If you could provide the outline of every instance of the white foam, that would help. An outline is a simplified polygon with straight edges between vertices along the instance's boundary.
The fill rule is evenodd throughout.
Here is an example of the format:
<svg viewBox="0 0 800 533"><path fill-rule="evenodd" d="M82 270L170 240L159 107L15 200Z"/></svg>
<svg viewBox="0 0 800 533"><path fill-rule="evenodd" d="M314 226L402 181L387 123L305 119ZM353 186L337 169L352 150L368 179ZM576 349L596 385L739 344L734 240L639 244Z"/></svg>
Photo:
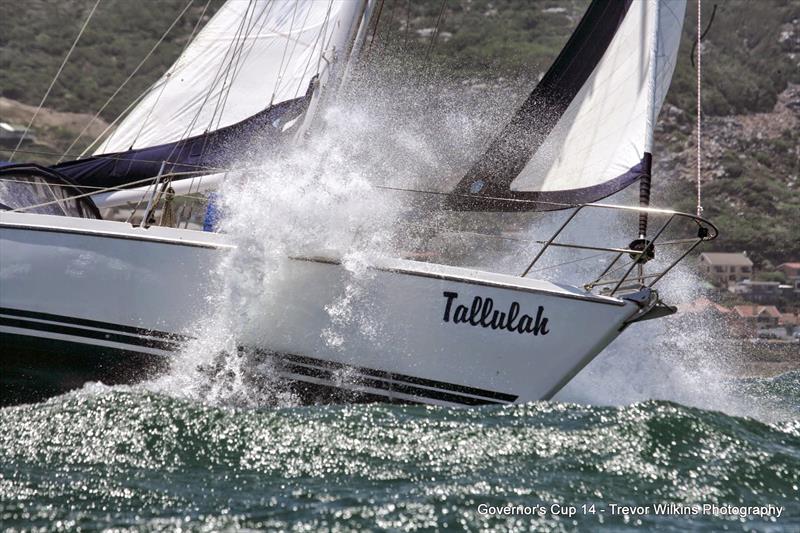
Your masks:
<svg viewBox="0 0 800 533"><path fill-rule="evenodd" d="M243 178L226 183L221 191L222 229L238 247L215 268L215 284L208 288L208 318L198 325L199 334L175 360L171 373L145 385L152 390L204 401L253 405L293 403L295 399L270 386L271 370L263 367L264 381L255 388L248 382L236 349L243 330L264 317L274 293L288 290L283 284L286 256L330 249L342 257L351 278L336 299L322 304L332 320L319 334L332 348L348 350L342 330L357 323L362 335L380 338L382 329L358 308L370 272L364 267L375 254L395 255L419 245L423 250L435 247L456 263L519 275L537 250L531 241L545 237L563 221L565 213L508 216L499 226L496 215L488 229L502 228L508 221L519 226L518 241L457 234L431 239L429 234L462 226L467 216L435 217L410 205L411 195L389 194L373 185L421 186L421 177L442 176L442 182L458 178L503 115L497 108L509 109L508 101L492 102L476 113L474 101L458 93L455 85L443 89L425 85L399 88L367 83L324 114L323 125L302 147L280 155L243 154L242 165L250 169ZM721 377L729 371L727 361L736 354L727 353L716 340L725 336L720 325L698 320L676 332L671 318L633 325L559 394L556 400L618 405L655 398L738 414L756 414L757 407L738 397L734 388ZM563 237L625 246L635 231L635 221L600 211L576 223ZM533 276L563 283L583 283L598 269L600 259L564 264L576 256L559 250L536 268ZM698 295L701 281L684 268L665 278L660 287L667 302L688 302ZM632 204L635 191L627 191L609 202ZM404 225L408 220L438 227L436 232ZM486 215L474 215L473 220L488 220ZM427 108L418 104L429 99Z"/></svg>

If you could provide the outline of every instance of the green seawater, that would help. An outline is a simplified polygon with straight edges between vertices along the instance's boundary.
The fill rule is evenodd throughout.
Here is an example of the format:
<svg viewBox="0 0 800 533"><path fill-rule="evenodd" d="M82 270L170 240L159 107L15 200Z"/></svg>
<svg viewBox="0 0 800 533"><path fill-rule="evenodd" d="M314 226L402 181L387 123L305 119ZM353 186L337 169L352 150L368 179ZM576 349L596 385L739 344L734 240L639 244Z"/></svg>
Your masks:
<svg viewBox="0 0 800 533"><path fill-rule="evenodd" d="M236 530L244 528L272 530L432 530L533 529L539 531L701 530L706 531L800 531L800 371L772 378L741 380L742 394L769 396L788 414L770 423L662 401L649 401L621 407L604 407L548 402L515 406L462 409L376 405L254 409L215 406L132 389L79 391L38 404L0 409L0 527L9 530ZM671 502L686 505L781 506L782 517L714 515L656 515L652 505ZM546 506L545 516L481 514L479 506ZM610 504L650 506L651 513L614 515L609 512ZM553 504L578 509L573 517L554 515L550 510Z"/></svg>

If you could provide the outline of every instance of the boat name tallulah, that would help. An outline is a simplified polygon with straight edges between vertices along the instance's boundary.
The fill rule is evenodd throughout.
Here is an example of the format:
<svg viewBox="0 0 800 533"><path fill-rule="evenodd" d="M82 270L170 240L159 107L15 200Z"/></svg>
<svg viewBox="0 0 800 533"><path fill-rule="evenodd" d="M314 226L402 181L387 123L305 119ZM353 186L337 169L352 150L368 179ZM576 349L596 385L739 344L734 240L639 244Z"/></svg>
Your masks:
<svg viewBox="0 0 800 533"><path fill-rule="evenodd" d="M446 300L443 318L444 322L460 323L487 328L506 330L510 332L525 333L530 333L534 335L545 335L549 333L548 320L544 315L544 307L539 305L535 318L527 314L520 315L520 304L514 300L506 312L495 310L492 298L475 296L470 306L458 304L453 308L454 301L458 298L458 293L454 292L444 291L443 295Z"/></svg>

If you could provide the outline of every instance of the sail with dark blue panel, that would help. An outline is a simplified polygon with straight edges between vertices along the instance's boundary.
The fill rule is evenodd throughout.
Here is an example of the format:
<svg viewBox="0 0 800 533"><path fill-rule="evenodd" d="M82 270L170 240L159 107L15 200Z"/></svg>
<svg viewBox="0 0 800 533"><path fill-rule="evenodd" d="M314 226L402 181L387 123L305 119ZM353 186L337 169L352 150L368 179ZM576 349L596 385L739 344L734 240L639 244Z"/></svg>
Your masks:
<svg viewBox="0 0 800 533"><path fill-rule="evenodd" d="M217 171L230 166L245 152L278 149L305 131L314 115L321 92L335 89L347 67L356 35L360 35L369 12L370 0L290 0L277 2L228 0L198 34L168 71L152 86L110 134L100 142L92 157L58 165L57 169L83 186L116 187L157 175L163 162L165 172Z"/></svg>
<svg viewBox="0 0 800 533"><path fill-rule="evenodd" d="M599 200L649 176L654 124L670 83L676 60L686 4L685 0L594 0L555 62L510 121L489 144L486 150L452 191L451 206L457 209L474 210L549 210Z"/></svg>
<svg viewBox="0 0 800 533"><path fill-rule="evenodd" d="M304 97L278 104L241 122L218 130L175 142L121 152L104 154L59 164L52 168L82 187L118 187L128 185L141 185L140 181L157 176L163 169L163 174L188 173L212 173L231 167L241 155L256 150L261 153L279 148L295 135L296 125L291 124L306 111L312 96L314 84L312 83Z"/></svg>

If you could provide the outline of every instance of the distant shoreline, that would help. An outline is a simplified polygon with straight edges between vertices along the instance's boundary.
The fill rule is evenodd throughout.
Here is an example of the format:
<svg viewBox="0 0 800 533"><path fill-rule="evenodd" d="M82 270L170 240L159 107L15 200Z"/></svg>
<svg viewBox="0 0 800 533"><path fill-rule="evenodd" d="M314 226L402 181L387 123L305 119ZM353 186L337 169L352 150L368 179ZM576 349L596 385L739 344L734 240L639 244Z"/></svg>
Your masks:
<svg viewBox="0 0 800 533"><path fill-rule="evenodd" d="M760 342L754 343L747 341L740 342L741 349L740 356L730 360L731 373L738 377L772 377L787 372L800 369L800 345L796 342Z"/></svg>

